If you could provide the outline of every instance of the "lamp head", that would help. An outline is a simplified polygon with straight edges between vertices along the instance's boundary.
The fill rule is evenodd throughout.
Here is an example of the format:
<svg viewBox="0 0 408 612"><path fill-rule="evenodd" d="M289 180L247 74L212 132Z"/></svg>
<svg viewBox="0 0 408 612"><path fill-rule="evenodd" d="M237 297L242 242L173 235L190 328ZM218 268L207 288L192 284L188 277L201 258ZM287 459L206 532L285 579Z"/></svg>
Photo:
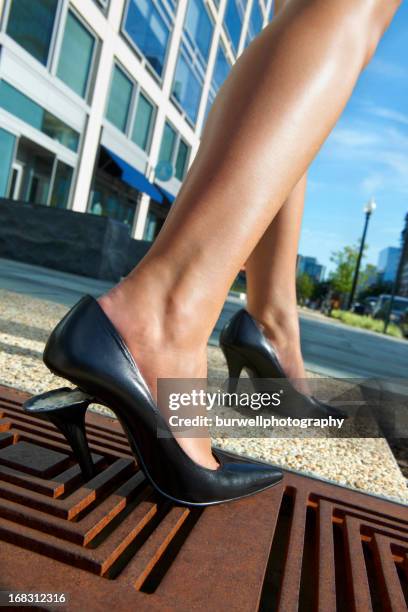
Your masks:
<svg viewBox="0 0 408 612"><path fill-rule="evenodd" d="M364 206L364 209L363 209L366 214L371 215L375 210L377 206L376 202L375 202L374 198L371 198L368 203Z"/></svg>

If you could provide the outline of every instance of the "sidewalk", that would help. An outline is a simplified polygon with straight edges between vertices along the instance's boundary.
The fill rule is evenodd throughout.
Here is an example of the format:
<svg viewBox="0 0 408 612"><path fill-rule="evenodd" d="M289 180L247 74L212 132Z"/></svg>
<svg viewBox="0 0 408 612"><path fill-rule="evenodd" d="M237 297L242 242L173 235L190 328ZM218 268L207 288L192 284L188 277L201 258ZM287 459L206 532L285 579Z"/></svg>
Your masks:
<svg viewBox="0 0 408 612"><path fill-rule="evenodd" d="M333 439L318 438L298 439L271 438L215 439L217 445L239 453L262 459L302 473L312 475L360 490L408 503L408 494L405 480L385 440L377 438L361 439L353 438ZM67 306L54 302L32 298L0 289L0 383L33 393L43 392L59 386L65 386L66 382L53 376L44 366L41 358L44 344L51 330L67 310ZM210 379L226 379L227 373L224 359L220 350L212 345L208 349Z"/></svg>

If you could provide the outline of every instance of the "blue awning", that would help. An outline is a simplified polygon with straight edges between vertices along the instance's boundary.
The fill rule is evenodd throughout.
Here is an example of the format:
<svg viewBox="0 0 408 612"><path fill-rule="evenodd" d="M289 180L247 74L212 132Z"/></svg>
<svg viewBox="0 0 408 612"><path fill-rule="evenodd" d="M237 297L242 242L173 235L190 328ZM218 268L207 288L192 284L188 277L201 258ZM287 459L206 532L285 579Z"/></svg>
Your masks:
<svg viewBox="0 0 408 612"><path fill-rule="evenodd" d="M171 203L175 200L176 196L175 196L168 191L166 190L160 185L156 183L155 186L156 187L161 191L167 200Z"/></svg>
<svg viewBox="0 0 408 612"><path fill-rule="evenodd" d="M163 196L157 187L151 183L149 181L140 171L130 165L109 149L103 147L113 161L119 168L121 171L121 180L137 190L147 194L155 201L161 203L163 202Z"/></svg>

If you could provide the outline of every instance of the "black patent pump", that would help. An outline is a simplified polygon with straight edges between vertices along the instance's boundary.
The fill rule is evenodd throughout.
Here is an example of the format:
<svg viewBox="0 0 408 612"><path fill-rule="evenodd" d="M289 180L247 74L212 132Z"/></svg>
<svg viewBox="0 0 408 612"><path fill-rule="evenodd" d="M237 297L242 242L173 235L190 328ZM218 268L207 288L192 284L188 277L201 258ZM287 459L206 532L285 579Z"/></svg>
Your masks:
<svg viewBox="0 0 408 612"><path fill-rule="evenodd" d="M305 417L316 418L347 418L347 414L341 410L326 404L313 396L304 394L297 390L287 377L279 361L276 351L270 341L265 337L260 326L247 310L241 308L230 320L223 329L220 336L220 346L225 356L229 372L228 391L233 394L236 390L239 378L243 369L247 370L261 392L272 388L273 379L283 382L286 396L285 401L273 410L287 416L299 418ZM263 379L269 379L270 383L263 383Z"/></svg>
<svg viewBox="0 0 408 612"><path fill-rule="evenodd" d="M124 341L95 299L87 295L68 312L56 327L48 339L43 355L44 363L55 374L68 380L78 387L75 398L65 390L59 390L33 398L23 406L26 411L50 420L60 429L72 446L86 478L92 473L92 464L83 424L84 415L88 404L92 401L108 406L117 416L128 438L130 446L140 468L157 491L177 503L195 506L204 506L240 499L264 490L279 483L283 477L281 470L268 464L242 457L214 448L213 453L219 465L217 470L208 469L196 463L186 454L172 434L165 420L158 409L146 383Z"/></svg>

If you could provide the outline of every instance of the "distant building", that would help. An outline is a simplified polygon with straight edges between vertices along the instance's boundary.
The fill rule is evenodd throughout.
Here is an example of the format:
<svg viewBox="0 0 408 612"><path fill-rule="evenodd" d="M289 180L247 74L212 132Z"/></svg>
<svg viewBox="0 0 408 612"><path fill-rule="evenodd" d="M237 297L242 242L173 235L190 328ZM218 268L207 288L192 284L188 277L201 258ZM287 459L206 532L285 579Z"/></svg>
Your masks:
<svg viewBox="0 0 408 612"><path fill-rule="evenodd" d="M384 282L394 282L396 278L401 252L401 248L397 247L388 247L379 252L378 265L377 265L381 280Z"/></svg>
<svg viewBox="0 0 408 612"><path fill-rule="evenodd" d="M402 267L401 277L400 284L400 288L399 293L401 296L408 297L408 262L407 260Z"/></svg>
<svg viewBox="0 0 408 612"><path fill-rule="evenodd" d="M405 226L402 232L401 237L401 248L402 252L400 264L401 266L400 272L399 287L398 294L402 296L408 297L408 212L405 218Z"/></svg>
<svg viewBox="0 0 408 612"><path fill-rule="evenodd" d="M320 282L323 280L325 272L325 267L319 263L315 257L310 257L306 256L298 255L297 266L297 275L306 274L312 278L316 282Z"/></svg>
<svg viewBox="0 0 408 612"><path fill-rule="evenodd" d="M378 283L379 279L381 276L376 266L371 264L367 264L362 274L360 274L358 286L359 291L369 288Z"/></svg>

